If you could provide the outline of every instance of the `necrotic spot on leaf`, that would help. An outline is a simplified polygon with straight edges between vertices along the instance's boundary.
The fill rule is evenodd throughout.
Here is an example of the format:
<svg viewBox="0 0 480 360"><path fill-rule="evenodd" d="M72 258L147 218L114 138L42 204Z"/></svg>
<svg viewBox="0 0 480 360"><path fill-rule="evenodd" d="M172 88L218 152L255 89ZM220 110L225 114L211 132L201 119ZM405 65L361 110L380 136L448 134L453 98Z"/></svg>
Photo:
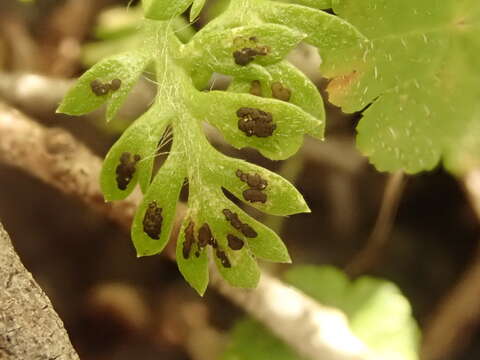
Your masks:
<svg viewBox="0 0 480 360"><path fill-rule="evenodd" d="M253 238L257 237L258 234L257 233L251 226L245 223L243 223L240 230L246 237Z"/></svg>
<svg viewBox="0 0 480 360"><path fill-rule="evenodd" d="M122 83L120 79L113 79L110 84L109 86L110 90L114 91L118 90L121 86L121 82Z"/></svg>
<svg viewBox="0 0 480 360"><path fill-rule="evenodd" d="M257 96L262 97L262 93L261 84L259 80L254 80L251 82L250 93L251 94Z"/></svg>
<svg viewBox="0 0 480 360"><path fill-rule="evenodd" d="M239 169L237 170L236 171L236 176L239 177L241 181L247 183L249 187L253 189L262 190L266 188L268 184L269 183L258 174L257 173L253 174L244 173Z"/></svg>
<svg viewBox="0 0 480 360"><path fill-rule="evenodd" d="M199 246L202 248L208 245L213 245L215 241L212 234L211 230L208 224L206 223L202 225L198 231L198 238Z"/></svg>
<svg viewBox="0 0 480 360"><path fill-rule="evenodd" d="M258 54L257 53L254 49L250 48L242 48L244 49L234 51L233 54L234 59L236 64L241 66L245 66L247 65L254 60L254 56Z"/></svg>
<svg viewBox="0 0 480 360"><path fill-rule="evenodd" d="M257 234L254 229L250 227L251 226L247 224L242 222L238 216L238 214L234 213L228 209L225 209L222 211L225 216L227 221L229 221L232 226L233 227L241 232L246 236L252 238L257 236Z"/></svg>
<svg viewBox="0 0 480 360"><path fill-rule="evenodd" d="M184 259L188 259L190 254L191 249L195 242L194 229L194 225L193 221L190 221L188 225L185 229L184 231L185 235L185 240L183 246L183 255Z"/></svg>
<svg viewBox="0 0 480 360"><path fill-rule="evenodd" d="M265 112L259 109L251 108L247 107L243 107L238 109L236 113L239 119L238 124L238 128L242 131L248 136L254 135L258 137L266 137L271 136L276 128L276 124L273 123L273 118L271 113Z"/></svg>
<svg viewBox="0 0 480 360"><path fill-rule="evenodd" d="M244 199L252 203L257 202L265 203L267 200L267 195L261 191L256 189L248 189L243 191L243 195Z"/></svg>
<svg viewBox="0 0 480 360"><path fill-rule="evenodd" d="M236 213L234 213L228 209L225 209L222 211L226 218L235 229L240 230L243 223L241 221Z"/></svg>
<svg viewBox="0 0 480 360"><path fill-rule="evenodd" d="M148 206L143 221L143 227L144 231L150 238L158 240L160 236L163 219L162 214L162 208L158 207L156 201L152 201Z"/></svg>
<svg viewBox="0 0 480 360"><path fill-rule="evenodd" d="M238 48L233 52L233 56L236 64L241 66L245 66L252 62L256 56L265 56L270 52L270 48L267 46L261 46L257 45L258 40L254 35L248 38L244 37L238 37L234 39L233 43L235 48Z"/></svg>
<svg viewBox="0 0 480 360"><path fill-rule="evenodd" d="M96 79L89 84L93 93L97 96L101 96L105 95L109 92L109 88L110 89L108 84L103 84L100 80Z"/></svg>
<svg viewBox="0 0 480 360"><path fill-rule="evenodd" d="M279 82L275 82L271 84L272 95L273 97L280 100L287 102L290 100L291 94L291 90L283 85L283 84Z"/></svg>
<svg viewBox="0 0 480 360"><path fill-rule="evenodd" d="M220 260L222 265L226 268L230 268L231 266L231 264L225 252L219 249L216 250L216 255Z"/></svg>
<svg viewBox="0 0 480 360"><path fill-rule="evenodd" d="M120 155L120 164L116 167L116 171L117 177L116 176L117 185L120 190L125 190L132 179L134 174L136 170L136 163L142 158L137 154L132 157L132 153L125 152Z"/></svg>
<svg viewBox="0 0 480 360"><path fill-rule="evenodd" d="M228 242L228 246L233 250L238 250L242 249L244 245L244 241L241 239L231 234L228 234L227 237Z"/></svg>

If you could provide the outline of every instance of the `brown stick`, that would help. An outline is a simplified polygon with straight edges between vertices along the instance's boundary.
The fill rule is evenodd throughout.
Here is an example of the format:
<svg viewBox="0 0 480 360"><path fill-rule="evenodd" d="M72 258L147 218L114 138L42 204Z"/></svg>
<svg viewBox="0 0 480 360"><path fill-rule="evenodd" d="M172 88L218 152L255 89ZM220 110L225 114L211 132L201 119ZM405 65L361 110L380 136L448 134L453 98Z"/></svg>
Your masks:
<svg viewBox="0 0 480 360"><path fill-rule="evenodd" d="M422 347L422 359L427 360L439 360L444 359L457 352L467 345L470 339L466 334L471 333L471 329L477 327L480 320L480 244L476 255L471 263L455 286L441 302L431 318L424 331L424 339ZM468 173L461 179L467 196L480 222L480 169L474 169Z"/></svg>
<svg viewBox="0 0 480 360"><path fill-rule="evenodd" d="M373 230L365 246L347 266L345 271L352 276L357 276L371 269L379 260L388 241L393 225L405 184L405 176L403 172L397 172L392 174L388 177L384 193L380 210Z"/></svg>
<svg viewBox="0 0 480 360"><path fill-rule="evenodd" d="M19 112L0 102L0 161L13 165L39 178L63 192L79 198L86 204L112 219L125 229L129 229L139 196L135 196L123 201L112 204L105 204L98 185L98 180L101 160L76 141L72 136L60 129L47 129L35 123ZM369 351L363 343L352 334L344 315L337 310L323 307L304 294L263 273L259 288L250 291L237 289L227 286L212 272L212 285L226 297L261 321L283 340L288 343L302 355L307 356L314 360L365 360L371 358ZM338 336L349 341L339 342Z"/></svg>
<svg viewBox="0 0 480 360"><path fill-rule="evenodd" d="M0 359L8 360L33 359L77 360L79 358L70 341L62 322L53 308L51 302L21 262L14 250L8 235L0 223Z"/></svg>

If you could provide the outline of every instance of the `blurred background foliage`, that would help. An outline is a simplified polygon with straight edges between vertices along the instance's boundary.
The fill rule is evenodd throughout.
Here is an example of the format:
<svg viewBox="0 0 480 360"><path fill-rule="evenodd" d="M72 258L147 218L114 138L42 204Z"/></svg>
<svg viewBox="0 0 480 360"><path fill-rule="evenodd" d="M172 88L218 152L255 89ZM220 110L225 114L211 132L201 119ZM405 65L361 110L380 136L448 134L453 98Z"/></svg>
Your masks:
<svg viewBox="0 0 480 360"><path fill-rule="evenodd" d="M415 359L415 350L420 339L419 328L428 328L442 299L448 295L475 256L479 231L478 222L458 181L440 168L408 178L405 186L399 187L398 212L377 257L366 266L356 267L358 256L372 234L390 175L376 172L354 147L354 129L360 115L345 115L339 109L327 104L327 141L308 145L304 151L284 162L268 161L252 150L238 151L223 144L216 145L229 155L244 158L278 172L296 184L313 211L283 219L268 217L264 220L281 233L293 258L294 266L265 264L265 268L325 304L345 311L354 332L376 350L398 348L405 356L396 359ZM186 285L174 264L159 256L137 260L129 238L113 224L28 175L0 164L0 219L11 234L18 252L55 305L82 359L92 360L155 359L300 359L289 348L227 301L210 289L202 300ZM41 0L29 1L1 0L0 5L0 96L8 90L2 83L6 74L32 72L56 78L74 78L100 59L128 48L140 41L136 31L141 14L136 1L106 0ZM75 119L14 104L46 125L67 128L102 157L122 131L137 114L138 110L127 109L108 127L104 125L101 112L85 119ZM480 357L480 332L473 325L452 348L453 354L445 359L471 360ZM198 20L189 26L185 17L176 23L182 41L186 41L200 28L225 7L227 0L210 0ZM289 58L313 79L323 93L326 84L317 70L318 58L312 49L301 45ZM147 106L155 91L147 72L140 88L141 104ZM223 88L226 80L219 78L214 87ZM339 269L345 270L356 279L351 280ZM459 308L459 316L469 316Z"/></svg>

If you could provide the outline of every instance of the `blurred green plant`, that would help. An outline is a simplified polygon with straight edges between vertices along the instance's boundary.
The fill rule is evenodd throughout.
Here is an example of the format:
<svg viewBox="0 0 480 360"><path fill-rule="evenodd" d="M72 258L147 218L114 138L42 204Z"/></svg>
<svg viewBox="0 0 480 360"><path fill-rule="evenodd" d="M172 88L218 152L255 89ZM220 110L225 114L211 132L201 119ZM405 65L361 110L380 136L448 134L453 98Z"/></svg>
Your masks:
<svg viewBox="0 0 480 360"><path fill-rule="evenodd" d="M334 12L354 25L371 40L367 43L359 43L352 47L338 50L332 65L323 68L325 75L333 79L328 86L330 101L339 106L346 112L360 111L370 104L358 126L357 144L361 150L379 170L388 171L403 170L410 173L433 169L442 157L446 168L455 173L462 174L480 165L480 61L478 55L480 47L480 2L472 0L392 0L333 0L332 5Z"/></svg>
<svg viewBox="0 0 480 360"><path fill-rule="evenodd" d="M337 308L344 312L348 319L353 333L367 345L382 360L417 360L420 341L420 331L411 313L411 308L408 301L394 284L388 281L369 277L361 277L354 281L350 281L345 274L336 268L325 266L295 266L285 274L285 279L289 283L313 298L323 305ZM227 360L245 359L254 360L276 359L287 360L301 360L299 356L285 344L270 333L264 326L249 318L245 318L235 325L230 335L231 341L222 359Z"/></svg>
<svg viewBox="0 0 480 360"><path fill-rule="evenodd" d="M138 183L145 195L136 213L132 227L132 237L138 256L158 254L167 245L173 225L176 206L182 187L187 179L189 189L188 210L181 227L177 244L177 263L183 276L202 295L208 284L208 253L212 255L221 274L231 285L248 288L256 286L260 273L255 257L276 262L290 262L288 251L278 236L225 197L222 189L263 212L280 216L310 211L300 193L283 178L265 169L241 160L224 156L211 146L202 130L201 123L206 122L216 127L230 144L237 148L251 147L272 160L286 159L298 151L306 133L322 140L324 131L324 112L322 99L315 87L307 77L283 59L300 41L306 41L325 51L352 47L366 40L355 28L339 18L313 8L264 0L239 0L230 3L227 9L184 43L179 35L178 17L191 5L190 20L195 19L204 4L203 0L143 0L144 18L139 23L135 10L117 29L97 30L100 36L113 39L120 34L131 34L135 37L128 50L101 60L82 76L66 96L57 111L72 115L83 115L106 103L106 121L112 120L131 89L148 66L154 68L157 85L157 96L150 109L127 129L106 156L101 176L101 186L106 200L112 201L126 198ZM203 91L214 72L232 76L234 80L229 91ZM168 156L152 181L153 163L160 149L170 141L171 145ZM108 24L108 16L100 22Z"/></svg>

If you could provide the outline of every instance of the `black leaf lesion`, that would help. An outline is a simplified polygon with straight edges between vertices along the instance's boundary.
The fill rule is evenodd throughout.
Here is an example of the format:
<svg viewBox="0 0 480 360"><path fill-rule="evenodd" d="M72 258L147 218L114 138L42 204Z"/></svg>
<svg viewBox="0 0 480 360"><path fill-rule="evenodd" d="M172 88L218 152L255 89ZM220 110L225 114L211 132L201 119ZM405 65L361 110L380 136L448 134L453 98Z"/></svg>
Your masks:
<svg viewBox="0 0 480 360"><path fill-rule="evenodd" d="M223 251L218 248L217 248L215 252L215 254L220 261L223 267L224 266L226 268L231 268L231 263L228 257L225 252L226 251Z"/></svg>
<svg viewBox="0 0 480 360"><path fill-rule="evenodd" d="M123 152L120 157L119 163L116 168L116 177L117 185L120 190L126 190L127 186L131 181L136 171L137 163L141 160L141 156L137 154L133 155L128 152Z"/></svg>
<svg viewBox="0 0 480 360"><path fill-rule="evenodd" d="M146 234L151 238L157 240L160 238L163 220L162 211L163 209L157 205L156 200L149 203L143 219L143 229Z"/></svg>
<svg viewBox="0 0 480 360"><path fill-rule="evenodd" d="M109 84L108 82L104 83L98 79L93 80L90 84L90 87L93 93L97 96L102 96L107 95L110 91L114 92L121 88L122 82L120 79L117 78L112 80Z"/></svg>
<svg viewBox="0 0 480 360"><path fill-rule="evenodd" d="M257 173L251 174L245 173L239 169L236 171L236 175L242 182L246 183L249 187L248 189L244 190L242 194L244 199L252 203L257 202L266 203L267 199L267 195L263 191L268 187L268 182L264 179Z"/></svg>
<svg viewBox="0 0 480 360"><path fill-rule="evenodd" d="M190 221L184 231L185 239L182 251L184 259L188 259L190 256L191 251L194 246L196 242L194 231L194 229L195 225L193 221Z"/></svg>
<svg viewBox="0 0 480 360"><path fill-rule="evenodd" d="M242 107L237 110L236 114L238 118L238 128L243 132L249 137L253 136L260 137L267 137L272 136L277 126L273 121L273 117L271 113L263 111L259 109L247 107Z"/></svg>
<svg viewBox="0 0 480 360"><path fill-rule="evenodd" d="M236 64L241 66L245 66L254 61L257 56L264 56L268 55L271 50L268 46L258 44L259 40L256 36L246 37L241 36L234 39L233 43L236 49L233 53L233 57Z"/></svg>
<svg viewBox="0 0 480 360"><path fill-rule="evenodd" d="M241 221L237 213L235 213L228 209L223 209L222 212L224 215L226 219L231 225L234 228L239 231L245 236L249 238L254 238L258 236L257 232L248 224Z"/></svg>
<svg viewBox="0 0 480 360"><path fill-rule="evenodd" d="M228 234L227 237L228 247L229 245L230 249L237 251L242 249L244 245L244 241L240 238L232 234Z"/></svg>

